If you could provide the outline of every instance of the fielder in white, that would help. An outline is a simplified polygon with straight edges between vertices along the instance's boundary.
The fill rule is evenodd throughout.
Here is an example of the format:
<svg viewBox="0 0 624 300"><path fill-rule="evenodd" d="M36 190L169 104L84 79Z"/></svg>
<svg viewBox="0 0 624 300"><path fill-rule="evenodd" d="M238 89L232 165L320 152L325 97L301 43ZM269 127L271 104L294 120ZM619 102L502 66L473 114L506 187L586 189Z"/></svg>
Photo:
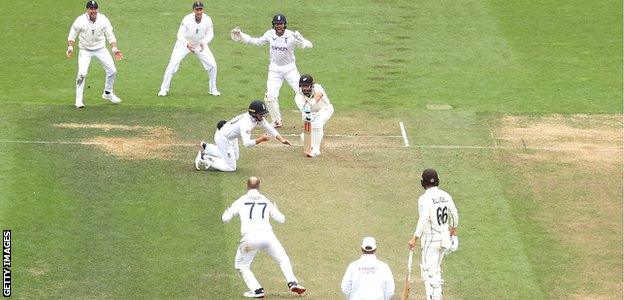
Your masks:
<svg viewBox="0 0 624 300"><path fill-rule="evenodd" d="M333 114L334 108L329 99L326 92L320 84L314 82L314 80L311 75L304 74L300 77L299 84L299 89L295 97L295 102L302 114L302 118L311 121L311 150L308 156L311 157L318 157L321 153L320 148L324 133L324 126L325 124Z"/></svg>
<svg viewBox="0 0 624 300"><path fill-rule="evenodd" d="M278 14L273 17L272 26L273 28L267 31L260 37L254 38L249 35L242 32L239 27L235 27L231 32L231 36L232 40L259 46L269 43L270 62L267 80L267 88L265 99L267 105L272 119L272 125L276 128L282 127L282 119L279 107L278 97L280 89L284 80L287 81L295 93L298 91L298 82L300 75L295 62L294 50L296 46L303 48L313 48L312 43L304 38L298 31L292 31L287 29L287 23L286 18L283 14Z"/></svg>
<svg viewBox="0 0 624 300"><path fill-rule="evenodd" d="M71 26L67 41L66 57L71 58L74 52L74 45L77 37L79 37L78 70L78 74L76 80L76 89L75 108L84 108L83 95L85 81L92 57L97 58L105 70L106 74L106 81L102 98L108 100L115 105L122 101L113 91L114 82L117 72L114 62L110 54L106 48L105 39L107 39L115 56L116 61L123 59L123 54L117 47L117 41L113 32L113 28L108 18L103 14L98 13L99 4L95 1L88 1L86 4L86 13L77 17Z"/></svg>
<svg viewBox="0 0 624 300"><path fill-rule="evenodd" d="M194 11L183 18L177 34L177 39L169 62L165 72L158 96L166 96L170 88L171 81L174 75L177 71L181 62L188 54L193 53L198 57L209 76L209 94L216 96L221 95L217 88L216 82L217 72L217 66L216 61L208 45L214 37L213 23L210 17L204 13L204 6L202 2L194 2L192 6Z"/></svg>
<svg viewBox="0 0 624 300"><path fill-rule="evenodd" d="M279 210L276 204L259 193L260 181L257 177L250 177L247 182L247 193L239 198L229 207L225 210L222 216L223 222L228 222L236 215L240 216L242 237L237 251L234 265L241 275L249 290L242 295L252 298L264 298L265 292L251 270L251 265L258 250L264 250L277 262L287 282L288 288L299 295L305 292L306 288L299 284L293 272L290 260L283 247L275 235L270 224L269 217L280 223L285 223L285 217Z"/></svg>
<svg viewBox="0 0 624 300"><path fill-rule="evenodd" d="M220 129L215 132L214 139L215 144L209 144L204 141L200 142L201 149L198 153L195 159L195 168L200 171L202 167L206 170L212 169L220 171L231 172L236 170L239 154L237 141L240 139L245 147L253 147L261 143L269 140L275 138L282 144L290 146L291 142L281 136L277 130L271 126L265 118L267 111L266 106L262 100L253 100L250 105L247 112L234 117L222 125ZM265 133L256 139L251 139L251 131L258 125L264 128Z"/></svg>
<svg viewBox="0 0 624 300"><path fill-rule="evenodd" d="M432 169L427 169L423 171L421 178L421 184L426 191L418 198L419 213L419 217L416 229L412 238L407 242L410 249L414 248L418 239L421 239L421 274L425 287L427 299L441 299L443 280L441 276L441 263L446 252L456 250L458 245L457 234L457 230L459 219L458 212L451 196L446 192L438 188L439 180L437 172Z"/></svg>
<svg viewBox="0 0 624 300"><path fill-rule="evenodd" d="M362 242L361 248L362 252L361 258L350 263L342 279L341 288L347 299L356 300L386 300L391 299L394 294L395 288L394 279L391 270L387 264L377 259L375 254L377 247L374 237L365 237Z"/></svg>

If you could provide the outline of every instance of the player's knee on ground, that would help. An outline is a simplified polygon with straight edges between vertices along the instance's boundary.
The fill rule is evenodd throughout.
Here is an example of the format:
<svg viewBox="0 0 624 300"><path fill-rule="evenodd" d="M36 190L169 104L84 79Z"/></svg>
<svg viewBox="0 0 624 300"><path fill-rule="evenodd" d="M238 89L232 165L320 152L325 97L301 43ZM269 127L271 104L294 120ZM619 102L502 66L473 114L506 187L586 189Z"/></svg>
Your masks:
<svg viewBox="0 0 624 300"><path fill-rule="evenodd" d="M78 75L76 79L76 84L79 85L83 83L86 77L86 74L82 75Z"/></svg>

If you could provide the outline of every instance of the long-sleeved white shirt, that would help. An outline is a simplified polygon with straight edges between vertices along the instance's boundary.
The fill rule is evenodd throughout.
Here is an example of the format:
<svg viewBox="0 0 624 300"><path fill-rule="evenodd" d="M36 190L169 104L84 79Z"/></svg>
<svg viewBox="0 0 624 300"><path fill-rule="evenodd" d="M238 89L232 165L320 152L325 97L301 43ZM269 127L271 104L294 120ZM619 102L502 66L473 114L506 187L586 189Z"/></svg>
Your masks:
<svg viewBox="0 0 624 300"><path fill-rule="evenodd" d="M185 45L190 43L194 46L198 46L201 44L207 45L213 39L214 35L213 27L213 23L211 19L208 15L202 14L201 22L197 23L195 20L195 16L194 13L190 13L183 18L178 31L177 36L177 41Z"/></svg>
<svg viewBox="0 0 624 300"><path fill-rule="evenodd" d="M418 199L419 213L419 217L416 229L414 235L420 238L423 234L434 235L444 233L448 234L449 226L457 227L459 222L459 218L457 210L452 198L448 193L434 186L427 189Z"/></svg>
<svg viewBox="0 0 624 300"><path fill-rule="evenodd" d="M249 189L247 193L239 198L229 207L225 211L222 216L222 222L229 222L234 216L239 215L241 222L241 235L244 235L250 232L272 230L269 217L280 223L285 223L285 217L279 210L275 204L255 189Z"/></svg>
<svg viewBox="0 0 624 300"><path fill-rule="evenodd" d="M321 110L328 110L333 112L334 108L329 99L327 94L323 88L320 84L315 83L313 86L313 91L310 97L308 97L299 90L295 96L295 102L302 114L304 113L304 107L307 103L310 108L310 112L315 113L319 112ZM315 94L320 93L323 95L317 102L315 99Z"/></svg>
<svg viewBox="0 0 624 300"><path fill-rule="evenodd" d="M264 33L261 37L253 38L247 34L241 32L242 42L259 46L269 43L269 49L270 61L269 70L279 71L286 66L295 68L295 60L294 51L295 47L298 46L301 48L312 48L312 43L299 35L298 39L293 31L286 29L281 37L276 34L274 29L270 29Z"/></svg>
<svg viewBox="0 0 624 300"><path fill-rule="evenodd" d="M375 254L363 254L360 259L350 263L342 279L341 288L347 299L358 300L384 300L391 299L394 294L395 288L394 279L391 270L387 264L377 259Z"/></svg>
<svg viewBox="0 0 624 300"><path fill-rule="evenodd" d="M245 147L252 147L256 145L255 140L251 139L251 131L258 125L264 128L266 132L274 138L278 135L278 131L270 125L266 118L259 122L254 119L250 114L246 112L233 118L223 125L223 127L215 134L220 134L228 138L229 140L240 139Z"/></svg>
<svg viewBox="0 0 624 300"><path fill-rule="evenodd" d="M89 18L88 14L86 13L77 17L71 26L67 40L76 42L76 38L79 37L79 48L89 50L97 50L105 47L105 37L109 43L116 43L116 38L113 32L113 28L108 18L104 14L98 13L95 21L93 23Z"/></svg>

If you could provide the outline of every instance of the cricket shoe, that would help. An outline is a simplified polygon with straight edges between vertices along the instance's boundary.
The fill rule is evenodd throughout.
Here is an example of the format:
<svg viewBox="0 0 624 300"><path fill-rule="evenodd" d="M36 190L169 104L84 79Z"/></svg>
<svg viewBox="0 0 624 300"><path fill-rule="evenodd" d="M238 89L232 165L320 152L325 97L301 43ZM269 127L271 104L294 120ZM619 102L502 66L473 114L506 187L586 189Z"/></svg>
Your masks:
<svg viewBox="0 0 624 300"><path fill-rule="evenodd" d="M201 170L202 162L203 158L202 151L200 150L197 155L195 159L195 168L198 172L199 171Z"/></svg>
<svg viewBox="0 0 624 300"><path fill-rule="evenodd" d="M244 292L243 296L247 298L264 298L265 294L265 292L263 288L259 288L254 291L250 291Z"/></svg>
<svg viewBox="0 0 624 300"><path fill-rule="evenodd" d="M201 146L202 150L205 150L207 145L208 144L204 141L201 141L200 144L200 148Z"/></svg>
<svg viewBox="0 0 624 300"><path fill-rule="evenodd" d="M307 156L312 158L320 156L320 152L314 151L313 151L308 154L307 155Z"/></svg>
<svg viewBox="0 0 624 300"><path fill-rule="evenodd" d="M162 90L161 89L157 95L163 97L167 95L167 91Z"/></svg>
<svg viewBox="0 0 624 300"><path fill-rule="evenodd" d="M112 92L111 92L107 94L106 93L105 91L102 95L102 98L110 101L111 103L116 104L120 103L121 101L121 99L116 95Z"/></svg>
<svg viewBox="0 0 624 300"><path fill-rule="evenodd" d="M76 101L75 106L77 109L84 108L85 106L83 102L77 102Z"/></svg>
<svg viewBox="0 0 624 300"><path fill-rule="evenodd" d="M281 128L283 126L282 122L274 121L270 124L275 128Z"/></svg>
<svg viewBox="0 0 624 300"><path fill-rule="evenodd" d="M291 292L297 293L299 295L303 294L306 290L306 288L293 281L288 283L288 286Z"/></svg>
<svg viewBox="0 0 624 300"><path fill-rule="evenodd" d="M215 88L211 89L210 88L209 94L215 96L219 96L222 94Z"/></svg>

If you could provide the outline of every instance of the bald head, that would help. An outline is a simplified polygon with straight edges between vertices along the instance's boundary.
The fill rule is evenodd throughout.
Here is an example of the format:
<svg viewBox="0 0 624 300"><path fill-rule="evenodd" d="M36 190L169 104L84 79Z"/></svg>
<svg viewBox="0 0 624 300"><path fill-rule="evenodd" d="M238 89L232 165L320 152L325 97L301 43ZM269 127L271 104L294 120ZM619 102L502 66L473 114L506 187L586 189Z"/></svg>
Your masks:
<svg viewBox="0 0 624 300"><path fill-rule="evenodd" d="M260 181L257 177L253 176L249 178L247 182L247 189L254 189L259 190L260 182Z"/></svg>

